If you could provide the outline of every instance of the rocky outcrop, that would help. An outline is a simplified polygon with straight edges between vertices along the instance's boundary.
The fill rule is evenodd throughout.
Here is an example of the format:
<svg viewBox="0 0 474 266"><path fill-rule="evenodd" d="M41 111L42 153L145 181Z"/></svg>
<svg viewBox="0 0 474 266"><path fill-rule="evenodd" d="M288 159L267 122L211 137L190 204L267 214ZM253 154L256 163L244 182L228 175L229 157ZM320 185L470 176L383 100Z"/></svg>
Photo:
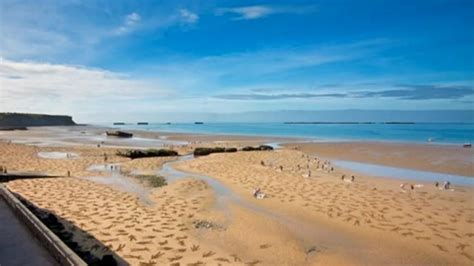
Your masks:
<svg viewBox="0 0 474 266"><path fill-rule="evenodd" d="M36 114L16 113L0 113L0 128L24 127L41 126L69 126L76 125L71 116L55 115Z"/></svg>

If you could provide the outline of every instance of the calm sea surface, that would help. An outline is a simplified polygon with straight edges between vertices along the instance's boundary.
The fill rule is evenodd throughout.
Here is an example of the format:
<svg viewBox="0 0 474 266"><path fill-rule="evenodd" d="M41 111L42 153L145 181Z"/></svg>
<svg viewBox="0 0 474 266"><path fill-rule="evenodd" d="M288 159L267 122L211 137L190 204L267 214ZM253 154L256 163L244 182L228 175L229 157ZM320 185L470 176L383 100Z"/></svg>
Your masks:
<svg viewBox="0 0 474 266"><path fill-rule="evenodd" d="M429 139L436 143L474 143L474 124L425 123L411 124L295 124L273 123L206 123L202 124L186 123L174 123L170 124L158 123L152 123L145 125L128 124L114 127L125 129L132 129L162 132L196 133L211 134L222 134L264 136L297 137L316 140L369 140L386 141L409 142L422 142L426 143Z"/></svg>

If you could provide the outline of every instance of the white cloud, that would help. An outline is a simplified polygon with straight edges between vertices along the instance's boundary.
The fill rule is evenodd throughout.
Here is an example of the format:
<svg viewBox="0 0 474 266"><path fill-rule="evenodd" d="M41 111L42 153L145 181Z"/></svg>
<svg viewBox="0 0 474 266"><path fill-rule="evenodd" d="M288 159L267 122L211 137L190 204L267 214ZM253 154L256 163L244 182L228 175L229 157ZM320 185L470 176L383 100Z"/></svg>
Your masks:
<svg viewBox="0 0 474 266"><path fill-rule="evenodd" d="M236 20L249 20L264 17L270 14L274 11L272 8L265 6L246 6L242 7L226 8L221 8L217 9L216 14L217 15L223 15L229 13L235 14L239 16L235 17Z"/></svg>
<svg viewBox="0 0 474 266"><path fill-rule="evenodd" d="M220 8L216 9L215 14L219 16L229 14L237 15L232 19L237 20L252 20L261 18L266 17L273 14L279 14L286 13L299 14L311 12L315 10L315 6L301 6L297 7L289 6L273 6L256 5L252 6L245 6L226 8Z"/></svg>
<svg viewBox="0 0 474 266"><path fill-rule="evenodd" d="M121 26L114 30L114 34L119 35L125 34L130 32L134 30L134 29L140 21L141 20L141 16L138 13L134 12L129 14L125 17L124 22Z"/></svg>
<svg viewBox="0 0 474 266"><path fill-rule="evenodd" d="M0 58L0 111L30 111L47 112L52 109L67 112L71 112L80 110L108 108L117 109L124 103L132 106L141 101L164 98L171 95L171 91L165 88L158 81L137 80L131 79L126 75L105 70L75 66L32 62L20 62Z"/></svg>
<svg viewBox="0 0 474 266"><path fill-rule="evenodd" d="M183 22L187 23L192 24L196 23L199 19L199 17L197 14L190 11L186 9L181 9L180 8L179 13Z"/></svg>

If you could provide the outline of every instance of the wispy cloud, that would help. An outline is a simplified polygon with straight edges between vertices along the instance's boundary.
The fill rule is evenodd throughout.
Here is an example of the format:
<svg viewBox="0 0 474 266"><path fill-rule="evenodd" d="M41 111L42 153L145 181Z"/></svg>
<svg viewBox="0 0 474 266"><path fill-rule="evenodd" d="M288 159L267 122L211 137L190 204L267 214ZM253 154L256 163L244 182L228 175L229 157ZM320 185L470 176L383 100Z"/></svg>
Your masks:
<svg viewBox="0 0 474 266"><path fill-rule="evenodd" d="M89 64L94 61L100 56L107 53L107 49L112 39L119 37L126 41L129 34L135 32L152 32L158 34L165 30L176 26L194 24L199 21L199 15L185 8L179 9L173 4L156 5L151 3L141 4L137 2L129 5L123 5L117 2L112 3L73 1L45 1L38 5L36 1L27 0L25 1L0 1L0 10L8 10L8 12L2 12L0 18L0 57L16 60L26 59L40 61L59 62L72 62L80 64Z"/></svg>
<svg viewBox="0 0 474 266"><path fill-rule="evenodd" d="M141 18L141 17L138 13L134 12L131 13L125 16L123 24L114 30L113 33L117 35L122 35L130 32L134 30L140 22Z"/></svg>
<svg viewBox="0 0 474 266"><path fill-rule="evenodd" d="M181 9L180 8L179 13L183 22L190 24L194 24L195 23L199 20L199 16L195 13L194 13L187 9Z"/></svg>
<svg viewBox="0 0 474 266"><path fill-rule="evenodd" d="M81 108L79 102L88 102L92 106L101 106L100 102L106 101L110 108L117 108L116 103L122 101L132 101L145 99L165 97L172 92L155 80L151 81L131 79L126 75L99 69L76 66L33 62L22 62L0 59L0 83L1 107L2 111L15 110L27 110L34 107L38 110L46 111L50 108L58 107L65 108Z"/></svg>
<svg viewBox="0 0 474 266"><path fill-rule="evenodd" d="M229 100L251 100L255 101L266 100L303 99L326 98L384 98L400 100L459 100L474 95L474 86L458 85L443 86L441 85L408 85L394 85L394 87L400 87L400 89L391 89L372 91L353 91L337 93L272 93L273 89L254 89L249 93L224 94L215 96L215 98ZM275 89L280 91L283 89Z"/></svg>
<svg viewBox="0 0 474 266"><path fill-rule="evenodd" d="M201 84L192 84L197 87L204 87L210 85L224 87L229 80L235 80L241 83L252 83L255 79L270 78L278 78L278 75L286 71L301 70L332 63L345 62L369 57L380 50L390 47L390 41L383 39L374 39L361 41L348 44L318 45L319 46L266 49L239 53L233 53L197 58L173 58L167 62L151 66L143 71L152 71L157 73L161 73L167 77L173 77L178 83L184 76L187 80L194 79Z"/></svg>
<svg viewBox="0 0 474 266"><path fill-rule="evenodd" d="M245 6L241 7L225 8L220 8L216 10L216 15L224 15L228 13L230 13L236 15L238 15L232 19L239 20L247 20L256 19L264 17L273 13L274 11L271 7L263 6Z"/></svg>
<svg viewBox="0 0 474 266"><path fill-rule="evenodd" d="M229 94L219 95L215 98L230 100L270 100L293 99L300 99L317 98L338 97L336 98L346 97L346 94L338 93L324 93L320 94L314 93L302 93L280 94L263 94L252 93L248 94Z"/></svg>
<svg viewBox="0 0 474 266"><path fill-rule="evenodd" d="M227 7L221 8L217 8L215 11L215 15L220 16L228 14L234 15L232 19L237 20L252 20L266 17L273 14L281 14L285 13L290 14L301 14L315 11L315 6L279 6L257 5L252 6Z"/></svg>
<svg viewBox="0 0 474 266"><path fill-rule="evenodd" d="M355 92L353 95L356 97L362 97L364 98L371 97L392 98L402 100L424 100L447 99L460 99L464 97L474 95L474 86L459 85L455 86L455 85L446 86L438 85L415 85L407 84L405 85L396 85L396 87L400 87L400 89L395 89L376 91L369 91Z"/></svg>

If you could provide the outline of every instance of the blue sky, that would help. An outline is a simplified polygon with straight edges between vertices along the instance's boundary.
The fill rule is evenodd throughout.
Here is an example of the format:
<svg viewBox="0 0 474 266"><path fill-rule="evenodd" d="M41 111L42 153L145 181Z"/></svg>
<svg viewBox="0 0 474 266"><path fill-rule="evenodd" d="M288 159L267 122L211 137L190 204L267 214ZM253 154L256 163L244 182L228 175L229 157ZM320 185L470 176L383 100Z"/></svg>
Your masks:
<svg viewBox="0 0 474 266"><path fill-rule="evenodd" d="M67 113L87 122L96 120L98 115L112 119L118 118L117 110L126 111L130 117L156 113L183 112L228 113L254 111L365 109L416 110L451 109L473 110L474 96L474 1L337 1L60 1L20 1L0 0L0 13L0 111Z"/></svg>

